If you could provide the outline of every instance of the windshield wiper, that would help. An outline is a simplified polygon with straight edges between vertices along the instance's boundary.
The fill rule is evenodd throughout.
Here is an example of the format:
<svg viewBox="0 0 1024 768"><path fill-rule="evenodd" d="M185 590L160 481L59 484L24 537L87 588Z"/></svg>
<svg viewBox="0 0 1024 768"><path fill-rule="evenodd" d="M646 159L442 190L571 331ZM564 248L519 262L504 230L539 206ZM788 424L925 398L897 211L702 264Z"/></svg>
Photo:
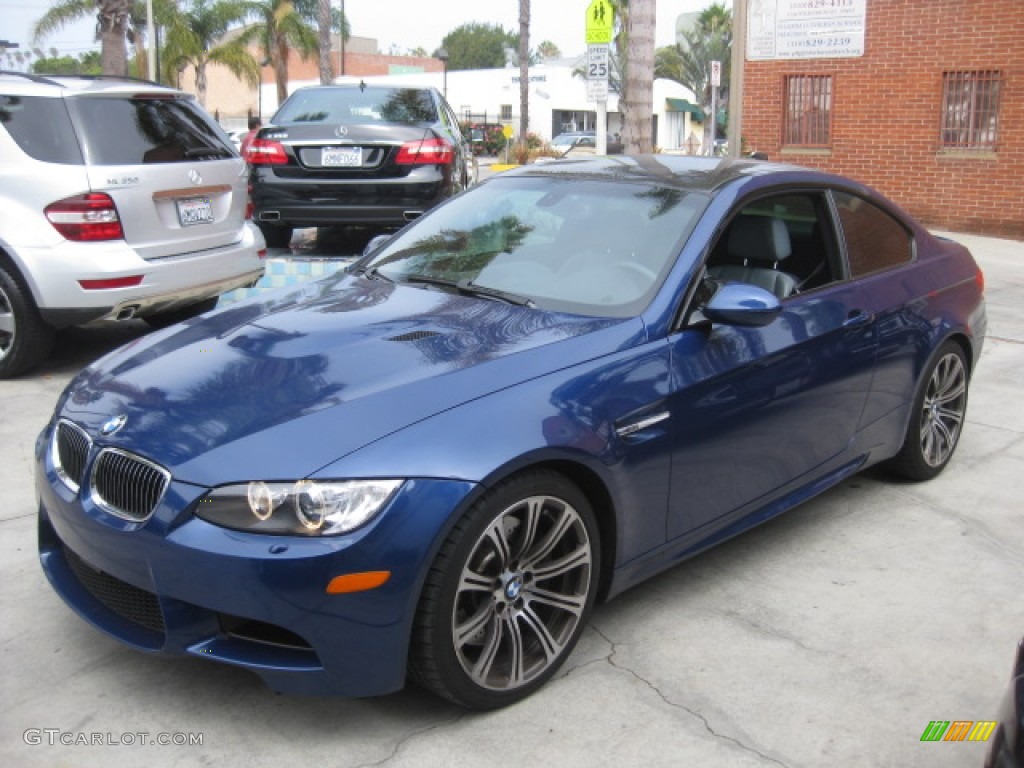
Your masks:
<svg viewBox="0 0 1024 768"><path fill-rule="evenodd" d="M442 288L453 289L461 294L481 298L491 299L514 305L530 307L536 307L535 302L530 298L498 289L474 284L471 280L454 281L426 275L404 275L402 282L435 286Z"/></svg>
<svg viewBox="0 0 1024 768"><path fill-rule="evenodd" d="M392 278L380 272L377 266L370 267L364 267L358 270L357 274L370 279L379 279L386 282L394 284L396 281Z"/></svg>

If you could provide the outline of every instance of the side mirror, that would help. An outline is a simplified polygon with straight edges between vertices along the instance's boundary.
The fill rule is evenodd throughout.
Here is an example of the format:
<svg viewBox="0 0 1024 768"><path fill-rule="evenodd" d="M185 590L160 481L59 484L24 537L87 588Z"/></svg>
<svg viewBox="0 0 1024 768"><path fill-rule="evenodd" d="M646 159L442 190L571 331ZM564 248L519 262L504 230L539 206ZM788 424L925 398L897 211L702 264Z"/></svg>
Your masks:
<svg viewBox="0 0 1024 768"><path fill-rule="evenodd" d="M759 327L771 324L781 313L781 302L775 295L759 287L744 283L731 283L721 287L701 311L705 318L715 323L745 327Z"/></svg>

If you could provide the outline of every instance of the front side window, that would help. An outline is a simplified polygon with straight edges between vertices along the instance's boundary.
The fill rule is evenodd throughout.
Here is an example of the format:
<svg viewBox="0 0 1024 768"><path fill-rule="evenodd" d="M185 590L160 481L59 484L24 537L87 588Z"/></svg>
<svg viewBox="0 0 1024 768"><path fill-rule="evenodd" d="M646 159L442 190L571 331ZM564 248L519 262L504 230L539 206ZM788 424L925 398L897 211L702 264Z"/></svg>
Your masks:
<svg viewBox="0 0 1024 768"><path fill-rule="evenodd" d="M510 294L541 309L604 317L628 317L639 313L653 297L707 202L706 195L671 188L629 183L540 178L496 178L456 198L396 235L385 247L360 264L360 268L387 280L454 292L490 289Z"/></svg>
<svg viewBox="0 0 1024 768"><path fill-rule="evenodd" d="M832 139L831 134L833 95L833 78L829 75L790 75L785 78L784 88L783 145L793 147L830 147Z"/></svg>
<svg viewBox="0 0 1024 768"><path fill-rule="evenodd" d="M999 133L999 112L1001 72L993 70L980 71L956 71L943 73L943 87L940 142L941 147L947 149L969 149L996 150Z"/></svg>
<svg viewBox="0 0 1024 768"><path fill-rule="evenodd" d="M847 193L835 192L834 197L846 244L851 276L857 277L908 263L913 259L913 238L906 228L888 213L862 198Z"/></svg>

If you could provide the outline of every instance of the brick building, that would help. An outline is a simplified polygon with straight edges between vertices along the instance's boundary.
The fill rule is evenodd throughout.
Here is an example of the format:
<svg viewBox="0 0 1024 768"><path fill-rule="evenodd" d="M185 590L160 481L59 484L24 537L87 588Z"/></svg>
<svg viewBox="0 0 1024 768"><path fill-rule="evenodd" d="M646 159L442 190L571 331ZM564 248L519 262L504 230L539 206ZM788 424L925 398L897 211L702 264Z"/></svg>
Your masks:
<svg viewBox="0 0 1024 768"><path fill-rule="evenodd" d="M742 132L746 147L766 153L770 158L849 175L881 190L925 223L934 227L1024 239L1024 3L1020 0L836 0L817 4L787 0L769 4L753 1L749 7ZM765 34L765 23L778 24L783 4L793 14L820 13L823 6L861 14L849 22L835 21L836 34L816 40L801 32L799 19L780 36L771 28L778 46L758 51L756 34ZM834 59L824 55L852 39L852 51Z"/></svg>

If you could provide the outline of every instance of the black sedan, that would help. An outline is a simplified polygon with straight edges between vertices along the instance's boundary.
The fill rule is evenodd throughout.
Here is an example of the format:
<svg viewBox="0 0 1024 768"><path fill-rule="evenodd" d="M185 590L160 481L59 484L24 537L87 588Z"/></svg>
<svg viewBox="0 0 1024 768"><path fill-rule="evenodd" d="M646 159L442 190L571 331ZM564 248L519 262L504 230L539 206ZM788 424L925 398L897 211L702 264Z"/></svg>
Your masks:
<svg viewBox="0 0 1024 768"><path fill-rule="evenodd" d="M985 768L1022 768L1024 764L1024 640L1018 647L1010 683L1005 693L999 709L999 722L992 739L989 753L985 763Z"/></svg>
<svg viewBox="0 0 1024 768"><path fill-rule="evenodd" d="M359 84L306 87L293 93L247 148L254 216L270 247L287 246L295 227L355 225L378 229L397 229L468 186L474 177L472 152L450 107L436 89Z"/></svg>

